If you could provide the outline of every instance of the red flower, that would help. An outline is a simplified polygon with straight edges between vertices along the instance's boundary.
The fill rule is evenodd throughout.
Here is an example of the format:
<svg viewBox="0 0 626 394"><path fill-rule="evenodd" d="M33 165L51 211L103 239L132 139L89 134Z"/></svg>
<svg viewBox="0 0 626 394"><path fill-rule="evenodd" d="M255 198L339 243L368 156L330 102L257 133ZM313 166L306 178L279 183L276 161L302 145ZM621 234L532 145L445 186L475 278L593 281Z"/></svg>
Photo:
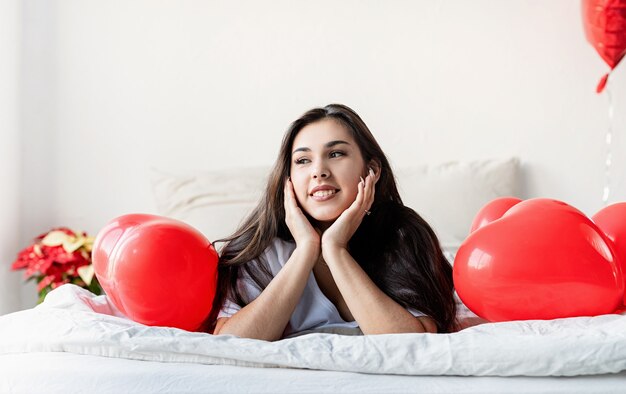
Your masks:
<svg viewBox="0 0 626 394"><path fill-rule="evenodd" d="M17 258L11 265L12 270L25 269L26 280L34 278L38 283L38 290L41 301L47 292L65 283L74 283L100 294L102 290L96 280L92 282L91 278L83 280L78 273L78 268L91 264L91 246L94 238L88 237L85 232L78 233L64 227L59 227L36 237L33 244L19 252Z"/></svg>
<svg viewBox="0 0 626 394"><path fill-rule="evenodd" d="M68 263L74 261L77 257L82 259L82 256L75 256L75 252L68 253L62 246L55 246L53 247L49 247L45 248L45 252L48 258L52 259L56 263L63 264Z"/></svg>
<svg viewBox="0 0 626 394"><path fill-rule="evenodd" d="M38 284L37 290L40 292L47 286L49 286L55 279L56 278L52 275L48 275L50 276L45 276Z"/></svg>
<svg viewBox="0 0 626 394"><path fill-rule="evenodd" d="M52 289L54 289L62 285L70 282L69 279L65 279L61 281L53 282L51 285Z"/></svg>
<svg viewBox="0 0 626 394"><path fill-rule="evenodd" d="M27 279L37 274L41 274L45 275L51 266L53 262L52 258L46 257L45 258L41 258L34 260L32 260L26 268L25 277Z"/></svg>
<svg viewBox="0 0 626 394"><path fill-rule="evenodd" d="M35 253L35 245L32 245L22 250L19 254L17 258L13 263L11 267L12 270L16 270L26 268L30 263L30 261L40 257Z"/></svg>

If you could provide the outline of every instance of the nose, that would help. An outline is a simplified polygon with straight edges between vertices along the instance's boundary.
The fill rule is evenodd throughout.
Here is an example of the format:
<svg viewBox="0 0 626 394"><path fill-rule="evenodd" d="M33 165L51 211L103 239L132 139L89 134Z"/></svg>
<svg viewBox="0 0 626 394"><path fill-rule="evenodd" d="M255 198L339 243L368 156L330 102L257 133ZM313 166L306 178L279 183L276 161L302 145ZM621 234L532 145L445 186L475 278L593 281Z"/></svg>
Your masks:
<svg viewBox="0 0 626 394"><path fill-rule="evenodd" d="M321 166L317 166L313 169L312 174L312 178L314 179L323 178L327 178L329 175L329 171L325 168Z"/></svg>

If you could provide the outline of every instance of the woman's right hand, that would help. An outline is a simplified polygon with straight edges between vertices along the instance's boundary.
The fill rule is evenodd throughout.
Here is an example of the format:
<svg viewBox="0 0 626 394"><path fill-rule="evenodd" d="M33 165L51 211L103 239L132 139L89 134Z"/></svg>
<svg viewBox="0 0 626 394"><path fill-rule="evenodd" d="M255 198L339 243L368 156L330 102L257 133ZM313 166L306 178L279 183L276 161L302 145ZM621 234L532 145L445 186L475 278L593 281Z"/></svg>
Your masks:
<svg viewBox="0 0 626 394"><path fill-rule="evenodd" d="M288 178L285 183L284 192L284 201L285 217L286 223L296 243L296 247L313 247L317 249L321 249L321 239L320 234L311 224L300 208L297 201L291 180Z"/></svg>

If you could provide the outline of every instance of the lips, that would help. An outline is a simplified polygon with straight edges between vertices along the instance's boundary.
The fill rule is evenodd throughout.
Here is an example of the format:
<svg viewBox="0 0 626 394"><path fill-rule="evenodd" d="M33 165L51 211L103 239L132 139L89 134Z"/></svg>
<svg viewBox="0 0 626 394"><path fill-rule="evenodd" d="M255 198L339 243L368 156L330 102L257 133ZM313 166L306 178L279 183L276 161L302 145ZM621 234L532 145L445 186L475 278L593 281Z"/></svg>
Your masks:
<svg viewBox="0 0 626 394"><path fill-rule="evenodd" d="M308 195L312 196L319 192L323 192L326 193L330 191L331 192L335 192L335 193L339 191L339 189L333 186L329 185L319 185L312 189L312 191Z"/></svg>
<svg viewBox="0 0 626 394"><path fill-rule="evenodd" d="M321 185L314 188L309 195L316 201L324 201L333 198L340 190L334 186L326 185Z"/></svg>

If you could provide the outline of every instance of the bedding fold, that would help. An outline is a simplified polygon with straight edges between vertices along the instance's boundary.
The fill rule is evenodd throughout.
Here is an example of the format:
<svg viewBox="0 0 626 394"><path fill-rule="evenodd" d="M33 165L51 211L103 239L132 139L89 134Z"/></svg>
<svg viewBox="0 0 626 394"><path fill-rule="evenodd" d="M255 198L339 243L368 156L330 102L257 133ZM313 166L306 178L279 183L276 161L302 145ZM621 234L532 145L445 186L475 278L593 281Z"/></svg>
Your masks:
<svg viewBox="0 0 626 394"><path fill-rule="evenodd" d="M231 365L257 367L276 367L357 372L374 374L487 376L568 376L616 373L626 369L626 316L616 314L541 321L524 321L482 324L451 334L400 334L359 336L313 333L275 342L189 332L173 328L145 326L127 319L111 304L106 296L97 296L75 285L64 285L48 294L43 304L31 309L0 316L0 355L34 352L61 352L150 361Z"/></svg>

